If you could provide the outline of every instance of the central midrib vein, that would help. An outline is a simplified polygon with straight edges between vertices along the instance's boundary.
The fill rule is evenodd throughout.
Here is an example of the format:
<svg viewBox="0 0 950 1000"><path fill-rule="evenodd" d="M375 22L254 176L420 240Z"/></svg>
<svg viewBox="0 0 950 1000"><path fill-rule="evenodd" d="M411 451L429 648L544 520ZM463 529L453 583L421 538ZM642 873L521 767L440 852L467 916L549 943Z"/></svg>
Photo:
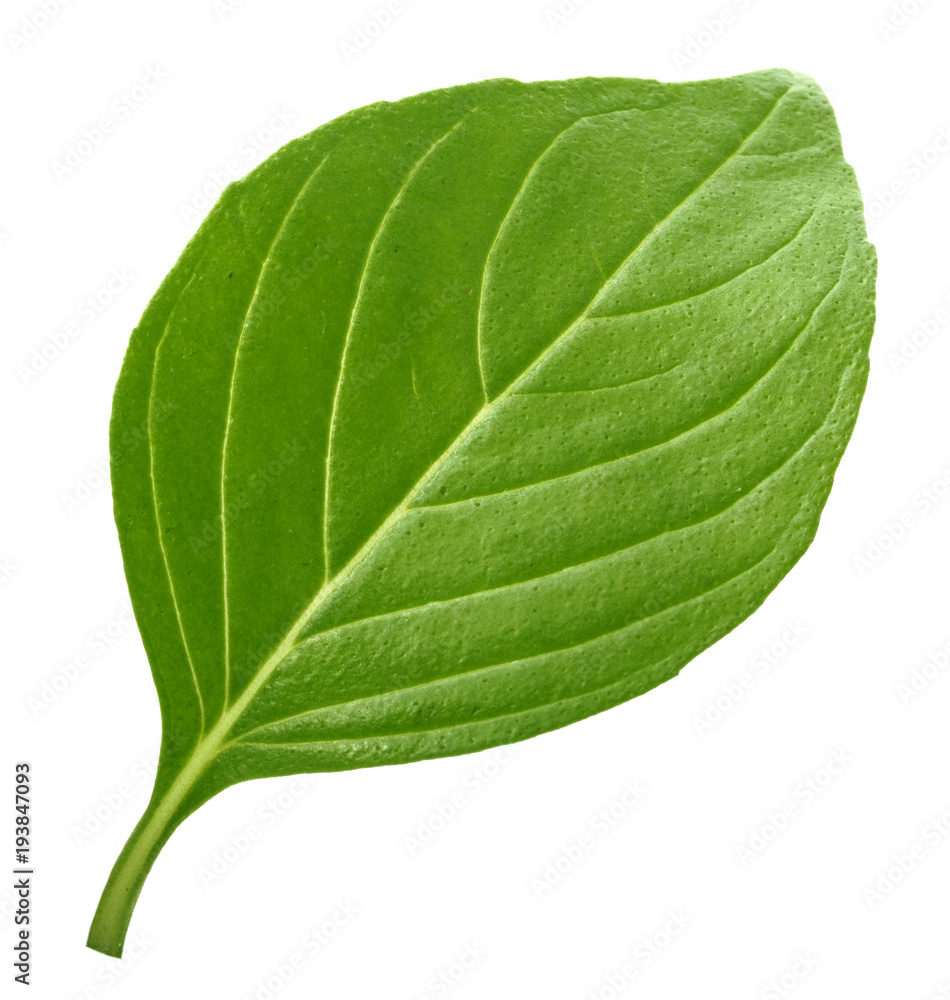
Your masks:
<svg viewBox="0 0 950 1000"><path fill-rule="evenodd" d="M730 155L683 199L651 227L601 286L584 309L535 359L504 391L481 407L457 436L430 466L354 556L318 591L276 648L260 667L239 697L223 711L217 722L196 745L156 813L170 818L221 748L234 725L275 670L295 646L297 637L316 612L346 581L411 507L415 499L462 445L497 407L517 391L518 387L586 320L599 299L635 256L661 229L663 225L741 153L744 147L769 119L792 87L778 96L766 114Z"/></svg>

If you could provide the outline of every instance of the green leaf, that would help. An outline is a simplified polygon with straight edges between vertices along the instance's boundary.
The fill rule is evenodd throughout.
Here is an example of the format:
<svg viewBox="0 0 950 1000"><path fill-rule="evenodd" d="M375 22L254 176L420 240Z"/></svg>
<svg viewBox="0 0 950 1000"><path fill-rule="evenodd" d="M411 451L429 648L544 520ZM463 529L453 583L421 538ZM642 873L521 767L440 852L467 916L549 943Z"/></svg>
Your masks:
<svg viewBox="0 0 950 1000"><path fill-rule="evenodd" d="M89 946L119 955L136 897L158 851L183 818L220 790L244 779L413 761L519 741L603 710L655 687L748 616L795 563L811 540L865 388L873 317L874 249L866 242L860 196L827 99L812 80L783 70L675 85L614 78L528 84L497 79L356 110L285 146L223 195L153 298L131 339L115 394L111 434L115 512L132 601L158 691L164 727L154 797L111 874L90 933Z"/></svg>

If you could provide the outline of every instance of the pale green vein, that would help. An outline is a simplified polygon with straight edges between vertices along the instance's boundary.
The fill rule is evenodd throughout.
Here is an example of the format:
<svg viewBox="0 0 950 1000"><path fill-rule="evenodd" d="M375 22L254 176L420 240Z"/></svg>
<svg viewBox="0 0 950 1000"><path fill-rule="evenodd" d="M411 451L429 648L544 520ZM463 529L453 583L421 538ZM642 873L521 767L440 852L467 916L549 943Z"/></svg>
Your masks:
<svg viewBox="0 0 950 1000"><path fill-rule="evenodd" d="M713 420L717 420L736 409L777 367L789 354L810 326L819 309L837 288L841 281L840 274L838 279L822 296L809 315L806 321L766 370L757 378L736 398L725 407L717 412L705 414L695 423L662 441L620 456L595 463L552 477L511 487L496 493L483 494L438 504L414 505L412 510L423 510L440 509L479 502L545 486L551 483L570 479L588 472L617 464L653 451L667 447L674 442L695 432L704 430Z"/></svg>
<svg viewBox="0 0 950 1000"><path fill-rule="evenodd" d="M412 166L379 222L369 246L357 286L341 353L340 367L334 391L331 409L325 465L323 525L324 565L325 580L330 579L329 514L330 510L332 449L340 395L349 348L357 314L362 300L364 287L372 258L382 234L394 211L401 202L410 184L426 160L477 108L473 108L428 147Z"/></svg>
<svg viewBox="0 0 950 1000"><path fill-rule="evenodd" d="M489 397L483 363L482 336L482 315L490 263L502 233L512 218L517 205L541 163L566 134L581 123L615 114L622 111L633 111L641 109L634 107L621 107L606 112L578 117L558 133L532 162L508 209L500 222L486 256L481 279L476 315L476 350L482 387L486 405L489 401ZM591 247L591 252L598 267L603 272Z"/></svg>
<svg viewBox="0 0 950 1000"><path fill-rule="evenodd" d="M199 705L201 734L203 735L206 723L204 701L183 623L175 586L163 537L163 532L155 482L155 456L152 432L153 411L155 390L155 374L161 349L168 334L175 309L173 307L156 346L150 382L146 421L150 486L159 545L178 627ZM179 294L176 305L181 301L197 274L203 260L203 257L198 263Z"/></svg>
<svg viewBox="0 0 950 1000"><path fill-rule="evenodd" d="M621 319L660 311L702 298L744 277L765 265L777 255L793 245L799 238L817 213L817 206L806 218L789 240L783 243L760 260L720 282L688 296L644 308L616 314L593 315L588 317L588 322L592 322Z"/></svg>
<svg viewBox="0 0 950 1000"><path fill-rule="evenodd" d="M507 661L501 661L384 692L333 704L259 726L242 734L226 744L225 749L244 744L262 745L247 738L255 733L283 727L299 719L318 719L342 708L379 703L413 692L437 690L458 683L461 679L488 673L513 672L523 665L545 658L561 656L642 627L651 621L705 598L754 570L775 552L774 545L766 554L735 574L713 586L666 607L622 626L574 644ZM267 742L268 746L285 746L289 744ZM471 723L461 722L451 728L461 727ZM330 741L314 740L313 744ZM648 664L639 669L646 669L653 664ZM593 689L589 695L600 689Z"/></svg>
<svg viewBox="0 0 950 1000"><path fill-rule="evenodd" d="M624 319L660 311L700 299L751 273L794 244L817 213L817 206L806 218L789 240L782 244L759 261L719 283L686 297L637 310L619 314L588 316L587 323ZM551 396L572 395L580 393L605 392L642 383L661 376L683 366L687 362L683 361L646 376L615 385L561 390L541 390L521 389L516 394L520 396Z"/></svg>
<svg viewBox="0 0 950 1000"><path fill-rule="evenodd" d="M515 711L479 719L474 719L443 726L375 736L353 736L303 742L266 742L254 741L244 742L236 740L226 745L222 751L251 751L272 749L287 750L305 750L314 746L329 747L343 746L351 748L358 744L370 745L377 744L385 751L396 742L444 733L449 734L467 727L492 727L509 720L528 718L543 712L546 717L557 709L595 700L600 696L638 684L641 673L662 668L678 659L677 654L673 654L655 663L646 664L632 675L583 693Z"/></svg>
<svg viewBox="0 0 950 1000"><path fill-rule="evenodd" d="M616 281L638 253L650 242L656 239L666 223L686 205L733 161L773 115L783 100L794 87L790 87L778 96L763 118L730 155L680 202L654 224L615 269L579 315L528 367L507 389L498 396L495 403L518 391L518 386L558 348L572 336L579 326L589 318L598 301L609 287ZM488 404L479 412L484 413Z"/></svg>
<svg viewBox="0 0 950 1000"><path fill-rule="evenodd" d="M614 385L558 390L521 390L514 394L519 397L538 397L584 395L590 395L628 388L635 385L640 385L682 368L687 364L684 360L670 366L640 377Z"/></svg>
<svg viewBox="0 0 950 1000"><path fill-rule="evenodd" d="M566 132L584 118L572 122L556 135L532 163L499 225L485 258L485 264L483 268L476 314L476 349L481 382L485 403L488 404L489 400L487 385L483 364L482 347L482 315L489 263L501 235L522 195L541 162L559 141Z"/></svg>
<svg viewBox="0 0 950 1000"><path fill-rule="evenodd" d="M621 262L583 310L492 403L483 407L437 462L441 466L455 448L484 418L493 406L497 405L509 396L518 392L519 386L563 344L567 341L590 316L591 311L607 289L616 281L637 255L651 240L655 240L666 222L679 212L736 158L747 143L755 136L771 117L789 91L794 88L789 88L780 95L760 122L742 141L737 149L726 158L722 163L650 229ZM424 485L421 480L416 492Z"/></svg>
<svg viewBox="0 0 950 1000"><path fill-rule="evenodd" d="M594 564L626 555L650 543L718 520L763 487L803 453L825 428L837 408L844 385L853 370L851 365L845 372L840 380L835 398L818 426L776 466L763 477L725 506L706 517L670 528L621 548L541 575L445 599L433 601L343 623L324 630L302 642L298 648L322 644L328 636L345 632L363 625L388 619L401 619L436 608L465 604L475 599L498 593L547 583ZM307 718L318 712L352 702L337 702L264 723L240 735L235 739L243 741L246 736L254 732ZM424 687L428 684L449 680L467 673L505 665L496 663L410 686L399 691ZM559 650L541 652L532 657L523 657L518 660L533 659ZM590 642L613 633L607 632L584 642ZM381 696L377 694L353 701L362 701Z"/></svg>
<svg viewBox="0 0 950 1000"><path fill-rule="evenodd" d="M261 774L406 761L522 739L608 707L658 684L754 609L810 542L866 381L875 258L863 228L855 179L843 159L831 111L814 82L783 70L701 85L582 79L531 85L499 80L359 110L284 151L211 215L133 340L118 388L139 403L114 407L114 440L146 411L150 500L142 494L145 460L116 479L116 518L137 613L170 641L152 665L162 698L164 776L111 874L89 933L89 945L119 957L134 902L161 847L184 817L228 784ZM343 306L332 346L311 320L327 303L308 298L298 331L303 349L330 379L322 388L288 364L257 386L256 346L269 350L264 308L304 230L325 222L348 246L314 292ZM353 368L363 347L403 314L385 290L455 272L479 282L467 320L446 313L425 373L416 354L399 363L406 381L349 404ZM245 432L275 433L283 375L312 395L280 410L304 435L321 434L316 481L290 482L271 520L241 548L233 506ZM516 331L495 327L494 306L523 296L525 276L555 248L543 228L519 234L553 196L575 207L573 219L547 216L575 245L582 273L538 288L536 336L504 364L497 353ZM216 378L218 405L209 440L203 403L166 434L158 430L158 408L216 320L239 333L232 352L213 352L214 366L176 391L187 398ZM247 261L235 317L205 313L219 298L190 264L205 251L265 258ZM629 220L608 260L601 230L584 213L587 196L616 197L626 190ZM346 449L360 437L361 421L386 421L384 441L364 439L364 483L354 496L342 496ZM187 559L181 532L218 513L221 559ZM336 202L327 216L312 201L319 156L343 134L352 137L335 187L324 167L319 191ZM480 141L443 143L486 101L485 130L518 158L500 163ZM259 623L243 676L229 674L245 601ZM632 183L610 193L619 139L633 122ZM384 252L419 223L431 229L409 264ZM358 226L338 199L368 185L378 193ZM570 128L612 116L612 128L575 131L582 169L562 163ZM474 345L483 400L467 394L477 376L452 364L452 351ZM676 457L701 464L670 493L669 462ZM822 146L749 160L776 140ZM577 425L565 400L577 392L595 409ZM418 559L450 557L438 547L449 536L460 559L426 568ZM673 575L651 600L651 567ZM581 605L609 579L618 586L586 610ZM276 323L293 336L295 319L285 302ZM645 344L639 314L660 318ZM360 535L350 547L338 536L344 521ZM621 519L597 522L598 498ZM189 745L176 742L189 718L196 724ZM638 107L582 114L645 97ZM472 185L457 199L450 192L471 173ZM420 398L425 388L439 396L434 410ZM420 431L413 402L432 419ZM607 351L622 343L639 361ZM565 600L580 616L556 617ZM223 624L224 682L217 661ZM542 453L518 463L535 440ZM394 486L401 468L415 483ZM707 151L690 161L697 140Z"/></svg>
<svg viewBox="0 0 950 1000"><path fill-rule="evenodd" d="M282 220L262 262L256 282L245 313L235 349L230 381L222 453L220 484L220 505L223 588L224 670L224 683L223 712L230 702L230 638L226 482L226 472L229 438L233 414L234 391L241 349L263 282L264 276L271 262L275 248L286 230L289 221L327 160L326 153L301 187Z"/></svg>
<svg viewBox="0 0 950 1000"><path fill-rule="evenodd" d="M668 528L654 535L644 537L633 543L580 562L563 566L550 572L447 598L430 601L420 605L410 605L386 612L344 622L322 630L302 640L297 648L320 643L328 636L370 623L412 615L439 607L464 604L476 598L545 583L572 572L612 558L628 554L643 546L665 537L696 528L721 518L776 476L809 446L825 427L840 398L840 390L820 424L780 462L725 506L714 511L707 516ZM433 508L415 507L411 512L420 514Z"/></svg>
<svg viewBox="0 0 950 1000"><path fill-rule="evenodd" d="M561 344L587 316L599 297L599 292L580 315L493 403L484 405L472 418L455 439L433 463L345 566L317 592L274 650L257 671L239 696L221 716L206 736L195 748L185 764L178 780L158 805L147 830L142 835L146 841L154 835L154 830L161 829L182 802L198 776L202 774L220 750L229 732L279 664L295 645L297 636L319 607L343 585L378 543L409 509L413 500L500 401L505 398ZM664 222L680 209L727 166L769 119L784 97L793 88L788 88L776 100L766 114L735 151L647 233L610 277L608 287L645 244L661 230Z"/></svg>
<svg viewBox="0 0 950 1000"><path fill-rule="evenodd" d="M255 674L231 709L221 720L224 735L252 700L275 668L293 647L300 632L316 611L352 574L379 542L410 508L414 499L493 409L510 394L577 328L597 301L598 293L585 309L555 341L499 396L492 403L484 405L472 418L455 439L431 465L388 516L344 567L318 591L280 643ZM607 284L611 283L651 237L657 233L665 222L684 206L707 184L724 169L773 115L790 88L781 94L758 124L720 165L648 232L613 273Z"/></svg>

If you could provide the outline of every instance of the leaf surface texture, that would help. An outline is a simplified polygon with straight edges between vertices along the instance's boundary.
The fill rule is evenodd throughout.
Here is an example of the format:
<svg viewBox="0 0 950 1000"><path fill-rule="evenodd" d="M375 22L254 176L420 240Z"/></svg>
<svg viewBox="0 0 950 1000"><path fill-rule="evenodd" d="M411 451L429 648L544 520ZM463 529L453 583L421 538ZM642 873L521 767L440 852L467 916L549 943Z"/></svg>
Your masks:
<svg viewBox="0 0 950 1000"><path fill-rule="evenodd" d="M215 792L247 778L394 763L467 752L532 736L618 704L668 679L757 608L809 545L864 391L873 318L875 255L865 236L860 196L827 99L811 79L782 70L680 85L614 78L531 84L497 79L356 110L285 146L223 195L156 294L132 337L115 396L111 435L115 510L130 591L162 706L163 752L150 812L170 829Z"/></svg>

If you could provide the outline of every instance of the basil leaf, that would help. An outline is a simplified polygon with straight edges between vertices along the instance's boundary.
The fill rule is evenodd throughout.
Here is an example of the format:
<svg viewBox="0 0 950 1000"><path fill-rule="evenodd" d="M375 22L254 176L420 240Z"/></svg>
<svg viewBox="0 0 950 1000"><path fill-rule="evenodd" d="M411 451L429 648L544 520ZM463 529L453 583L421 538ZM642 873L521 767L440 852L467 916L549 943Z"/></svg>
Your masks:
<svg viewBox="0 0 950 1000"><path fill-rule="evenodd" d="M616 705L656 686L749 615L804 552L814 533L866 382L875 268L853 171L844 161L832 108L814 81L785 70L691 84L603 78L529 84L497 79L356 110L287 145L223 195L157 292L132 336L115 394L111 436L115 512L129 588L160 701L164 739L153 798L111 875L90 932L89 946L117 956L141 885L162 844L186 816L223 788L249 778L397 763L472 751L533 736Z"/></svg>

